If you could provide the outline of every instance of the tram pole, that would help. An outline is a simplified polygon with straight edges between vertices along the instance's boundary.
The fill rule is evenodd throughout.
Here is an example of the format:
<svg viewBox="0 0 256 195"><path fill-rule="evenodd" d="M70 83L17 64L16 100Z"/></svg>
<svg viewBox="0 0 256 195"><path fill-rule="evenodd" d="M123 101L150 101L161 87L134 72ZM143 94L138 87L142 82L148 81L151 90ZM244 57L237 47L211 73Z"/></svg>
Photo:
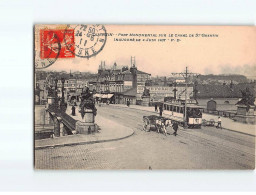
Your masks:
<svg viewBox="0 0 256 195"><path fill-rule="evenodd" d="M184 117L184 128L187 128L187 81L188 69L186 66L185 77L185 110L184 114L185 112Z"/></svg>
<svg viewBox="0 0 256 195"><path fill-rule="evenodd" d="M200 74L196 73L192 73L190 72L189 74L188 69L188 68L187 66L185 72L176 73L172 73L172 75L182 75L184 77L185 81L185 104L184 117L183 122L184 120L184 128L187 128L187 92L188 78L191 74L193 76L197 76Z"/></svg>

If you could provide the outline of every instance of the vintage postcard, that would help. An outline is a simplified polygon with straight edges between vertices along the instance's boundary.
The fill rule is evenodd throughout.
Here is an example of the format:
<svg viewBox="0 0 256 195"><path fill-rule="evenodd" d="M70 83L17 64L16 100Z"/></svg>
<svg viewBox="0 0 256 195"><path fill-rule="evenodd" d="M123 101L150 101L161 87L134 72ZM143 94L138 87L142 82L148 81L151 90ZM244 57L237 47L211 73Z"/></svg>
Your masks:
<svg viewBox="0 0 256 195"><path fill-rule="evenodd" d="M150 170L169 169L255 169L255 128L256 114L255 110L256 74L256 26L193 26L149 25L89 25L85 24L59 25L35 24L34 30L34 169L91 169L96 170L107 169L111 170L134 169Z"/></svg>

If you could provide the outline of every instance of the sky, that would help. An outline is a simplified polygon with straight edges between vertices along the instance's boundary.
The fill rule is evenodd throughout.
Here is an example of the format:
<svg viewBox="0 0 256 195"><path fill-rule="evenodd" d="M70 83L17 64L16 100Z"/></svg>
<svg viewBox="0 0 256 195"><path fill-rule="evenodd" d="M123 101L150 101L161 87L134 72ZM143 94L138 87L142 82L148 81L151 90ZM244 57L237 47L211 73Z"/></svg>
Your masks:
<svg viewBox="0 0 256 195"><path fill-rule="evenodd" d="M113 36L108 36L104 47L97 55L89 58L90 59L77 57L73 58L59 58L54 64L47 68L47 70L79 71L83 72L88 71L95 73L101 61L105 61L106 66L111 66L116 62L118 66L125 65L131 66L131 56L135 56L136 60L136 65L139 70L150 73L154 76L167 76L174 72L180 72L184 71L187 65L190 72L202 74L242 74L256 80L256 27L248 26L177 26L123 25L105 25L105 29L108 34L113 33ZM122 36L118 33L125 34L133 33L138 34L157 34L156 42L114 41L114 38L132 38L143 39L142 37ZM202 34L213 34L219 37L202 37ZM160 38L169 39L164 42L158 42ZM167 37L159 37L159 34L166 34ZM170 39L174 39L176 40L171 43ZM171 33L173 37L168 37ZM195 37L198 33L200 37ZM178 43L176 39L181 39ZM194 37L188 37L192 34ZM184 36L182 37L175 37L176 36Z"/></svg>

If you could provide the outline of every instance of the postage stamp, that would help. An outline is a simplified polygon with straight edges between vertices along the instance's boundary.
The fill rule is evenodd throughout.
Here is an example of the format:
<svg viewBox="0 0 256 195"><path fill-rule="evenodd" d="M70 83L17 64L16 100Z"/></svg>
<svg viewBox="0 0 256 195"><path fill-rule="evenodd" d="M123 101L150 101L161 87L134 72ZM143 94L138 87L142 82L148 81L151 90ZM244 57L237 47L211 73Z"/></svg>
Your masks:
<svg viewBox="0 0 256 195"><path fill-rule="evenodd" d="M42 59L49 58L57 58L55 57L62 58L72 58L76 56L71 52L67 48L64 43L64 35L65 37L66 42L72 50L73 46L74 48L74 30L70 29L68 30L40 30L40 38L41 36L40 43L40 50L41 48L40 56Z"/></svg>
<svg viewBox="0 0 256 195"><path fill-rule="evenodd" d="M35 28L35 68L38 69L42 69L48 67L54 63L57 59L60 53L61 48L61 44L58 36L54 31L47 29L49 30L46 30ZM45 42L47 39L47 43Z"/></svg>
<svg viewBox="0 0 256 195"><path fill-rule="evenodd" d="M58 58L73 58L76 56L67 48L66 44L72 49L74 46L74 30L72 29L66 30L66 25L36 25L35 28L35 53L35 57L34 61L36 70L37 69L42 69L46 68L50 66L56 62ZM65 38L65 42L64 44L64 40Z"/></svg>
<svg viewBox="0 0 256 195"><path fill-rule="evenodd" d="M75 55L75 56L83 58L89 58L96 55L104 48L107 38L107 34L104 25L69 25L65 32L64 39L65 44L69 51ZM71 29L75 30L74 31L75 43L75 48L72 44L68 43L70 42L69 37L65 35L68 34Z"/></svg>

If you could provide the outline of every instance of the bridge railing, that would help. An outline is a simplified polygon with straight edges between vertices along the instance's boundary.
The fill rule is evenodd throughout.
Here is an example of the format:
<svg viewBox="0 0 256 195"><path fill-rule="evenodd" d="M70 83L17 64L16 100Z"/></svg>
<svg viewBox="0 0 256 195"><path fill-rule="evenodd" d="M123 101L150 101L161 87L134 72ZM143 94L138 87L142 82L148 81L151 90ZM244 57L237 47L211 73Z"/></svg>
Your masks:
<svg viewBox="0 0 256 195"><path fill-rule="evenodd" d="M76 124L77 120L74 119L70 116L64 112L59 108L57 107L56 109L55 105L49 105L48 110L50 112L51 112L55 113L57 117L61 117L62 119L63 124L71 131L75 130L76 126Z"/></svg>
<svg viewBox="0 0 256 195"><path fill-rule="evenodd" d="M218 110L214 111L210 111L206 109L203 109L203 112L209 114L220 116L227 117L232 119L236 114L235 111L224 111Z"/></svg>
<svg viewBox="0 0 256 195"><path fill-rule="evenodd" d="M77 120L73 119L72 117L65 113L61 113L61 117L63 121L63 122L71 131L76 129L76 124Z"/></svg>

